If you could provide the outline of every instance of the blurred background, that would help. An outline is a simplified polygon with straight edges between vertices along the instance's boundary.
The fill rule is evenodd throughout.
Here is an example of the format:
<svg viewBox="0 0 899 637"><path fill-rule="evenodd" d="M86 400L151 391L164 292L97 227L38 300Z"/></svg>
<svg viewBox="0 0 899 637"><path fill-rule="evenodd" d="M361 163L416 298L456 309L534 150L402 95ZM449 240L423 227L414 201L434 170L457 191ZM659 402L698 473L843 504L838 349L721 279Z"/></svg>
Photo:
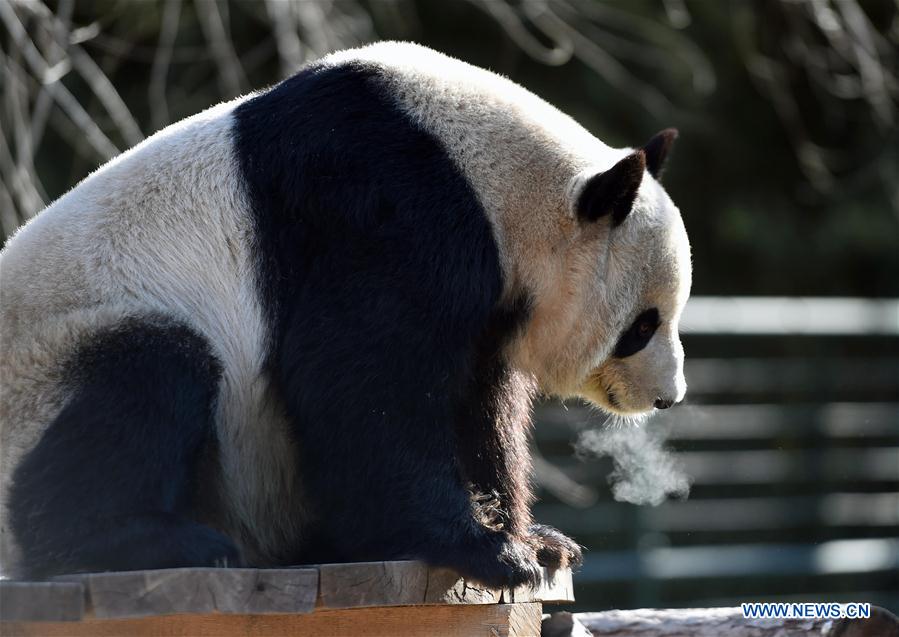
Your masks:
<svg viewBox="0 0 899 637"><path fill-rule="evenodd" d="M563 109L612 146L638 146L663 127L675 126L682 132L664 180L682 211L694 249L694 289L683 324L688 402L643 424L633 444L603 445L604 419L582 404L543 402L536 411L537 518L572 535L588 548L585 565L576 576L577 609L728 605L757 600L869 601L899 611L899 101L899 4L894 0L96 0L0 0L0 240L106 160L164 126L213 104L273 83L326 52L380 39L409 39L506 75ZM633 505L621 484L654 478L648 467L665 466L678 475L674 498L655 505Z"/></svg>

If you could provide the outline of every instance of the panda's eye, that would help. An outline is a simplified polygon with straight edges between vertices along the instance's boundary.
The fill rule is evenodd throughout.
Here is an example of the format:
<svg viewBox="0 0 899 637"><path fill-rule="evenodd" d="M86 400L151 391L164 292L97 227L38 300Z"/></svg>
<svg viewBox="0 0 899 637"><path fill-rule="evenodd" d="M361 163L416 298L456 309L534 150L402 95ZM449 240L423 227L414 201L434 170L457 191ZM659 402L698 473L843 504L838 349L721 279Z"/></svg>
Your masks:
<svg viewBox="0 0 899 637"><path fill-rule="evenodd" d="M642 312L621 336L613 352L613 357L622 358L635 354L646 347L660 324L659 312L655 307Z"/></svg>
<svg viewBox="0 0 899 637"><path fill-rule="evenodd" d="M637 334L642 338L649 338L654 332L656 328L656 325L648 321L645 320L638 323L636 327L637 329Z"/></svg>

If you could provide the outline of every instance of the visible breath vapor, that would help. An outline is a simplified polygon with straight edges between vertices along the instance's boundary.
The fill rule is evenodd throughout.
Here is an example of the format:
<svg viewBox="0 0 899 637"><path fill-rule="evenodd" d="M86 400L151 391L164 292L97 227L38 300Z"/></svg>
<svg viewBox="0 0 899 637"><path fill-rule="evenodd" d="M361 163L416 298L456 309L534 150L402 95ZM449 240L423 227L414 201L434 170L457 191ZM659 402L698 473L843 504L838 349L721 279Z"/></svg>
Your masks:
<svg viewBox="0 0 899 637"><path fill-rule="evenodd" d="M636 424L616 422L598 429L592 429L581 433L576 444L578 454L612 458L615 467L608 478L615 500L640 505L658 505L671 496L685 499L690 489L690 479L674 455L664 448L665 437L663 429Z"/></svg>

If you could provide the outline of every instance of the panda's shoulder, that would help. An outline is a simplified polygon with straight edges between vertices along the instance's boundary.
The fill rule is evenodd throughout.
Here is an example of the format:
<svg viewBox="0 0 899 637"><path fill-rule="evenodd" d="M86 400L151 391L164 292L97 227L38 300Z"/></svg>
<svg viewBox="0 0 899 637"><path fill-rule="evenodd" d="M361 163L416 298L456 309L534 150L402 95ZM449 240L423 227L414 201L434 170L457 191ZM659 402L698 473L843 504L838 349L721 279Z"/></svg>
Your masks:
<svg viewBox="0 0 899 637"><path fill-rule="evenodd" d="M238 106L237 111L249 111L254 106L279 107L284 111L296 109L300 104L317 117L328 114L327 107L335 107L351 98L350 94L364 84L373 88L379 96L391 98L394 104L400 101L399 94L432 93L473 90L482 92L498 86L495 82L512 85L509 80L482 68L473 66L449 55L412 42L396 41L382 41L361 47L335 52L307 65L290 77L270 88L255 95L245 104Z"/></svg>
<svg viewBox="0 0 899 637"><path fill-rule="evenodd" d="M459 68L475 68L455 58L414 42L400 41L381 41L361 47L335 52L321 59L319 63L322 67L335 68L348 65L370 64L385 69L409 73L417 69L424 72L431 72L452 67Z"/></svg>

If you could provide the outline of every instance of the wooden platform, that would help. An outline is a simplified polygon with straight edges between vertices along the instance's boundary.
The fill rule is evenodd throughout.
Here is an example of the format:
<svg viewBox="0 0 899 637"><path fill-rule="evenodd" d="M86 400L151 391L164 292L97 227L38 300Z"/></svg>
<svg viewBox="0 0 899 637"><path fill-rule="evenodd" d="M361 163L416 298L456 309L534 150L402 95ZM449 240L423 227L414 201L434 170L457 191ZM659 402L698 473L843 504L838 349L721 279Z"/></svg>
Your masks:
<svg viewBox="0 0 899 637"><path fill-rule="evenodd" d="M276 635L340 636L439 635L472 637L480 635L520 637L540 634L542 604L574 601L570 570L544 571L544 578L538 589L490 589L468 583L453 571L429 567L421 562L401 561L326 565L281 569L227 569L197 568L62 576L51 582L0 582L0 635L108 637L118 635L214 636L218 637Z"/></svg>

